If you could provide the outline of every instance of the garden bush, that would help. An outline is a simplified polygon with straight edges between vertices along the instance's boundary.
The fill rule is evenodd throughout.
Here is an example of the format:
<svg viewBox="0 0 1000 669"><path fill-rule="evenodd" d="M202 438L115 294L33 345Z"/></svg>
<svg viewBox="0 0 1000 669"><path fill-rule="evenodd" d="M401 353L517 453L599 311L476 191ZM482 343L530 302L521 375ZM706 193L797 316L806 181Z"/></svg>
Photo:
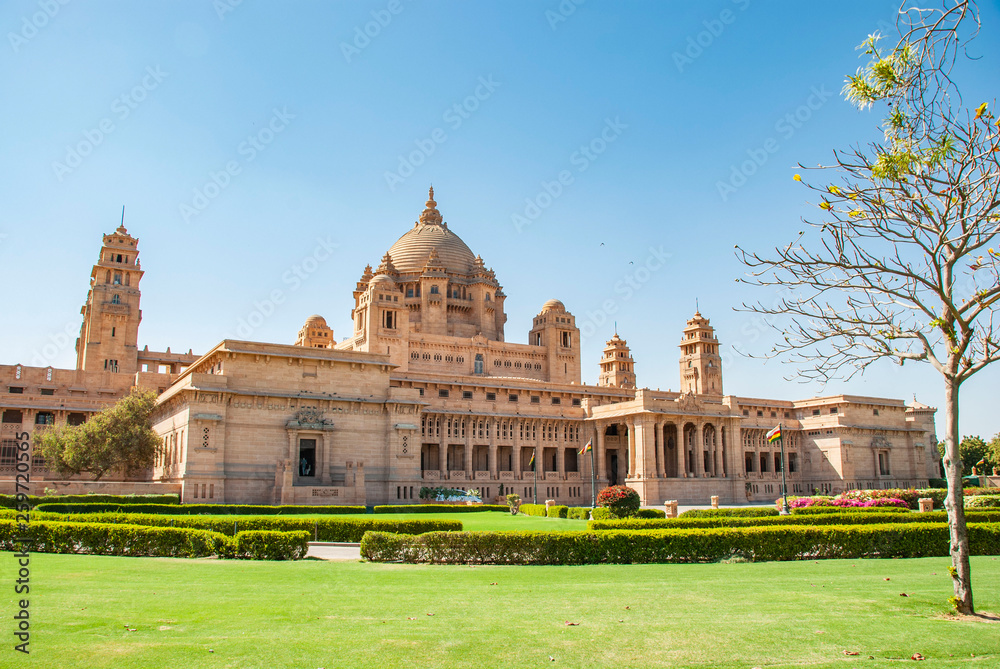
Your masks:
<svg viewBox="0 0 1000 669"><path fill-rule="evenodd" d="M547 516L547 511L545 504L530 504L522 503L520 506L520 512L526 515L533 516Z"/></svg>
<svg viewBox="0 0 1000 669"><path fill-rule="evenodd" d="M53 503L108 503L121 505L154 504L177 505L181 503L178 494L125 495L83 494L79 495L23 496L32 507L42 504ZM18 495L5 495L0 495L0 507L13 509L18 507Z"/></svg>
<svg viewBox="0 0 1000 669"><path fill-rule="evenodd" d="M666 515L665 511L660 509L639 509L633 517L640 519L664 519Z"/></svg>
<svg viewBox="0 0 1000 669"><path fill-rule="evenodd" d="M800 525L822 526L831 525L891 524L904 523L947 523L947 514L943 510L920 514L914 513L904 514L892 512L882 513L856 513L796 514L787 516L761 517L754 518L738 517L682 518L655 520L630 519L614 520L594 520L588 523L588 529L593 531L623 529L638 530L735 527L754 527ZM967 522L992 523L1000 522L1000 510L993 512L985 510L966 512Z"/></svg>
<svg viewBox="0 0 1000 669"><path fill-rule="evenodd" d="M40 512L32 512L32 524L36 520L53 520L77 522L206 529L232 537L240 531L305 531L317 541L357 543L366 531L373 530L394 533L419 533L433 531L462 531L462 523L456 520L399 520L366 518L325 518L311 519L274 516L200 516L196 515L168 516L157 514L141 514L109 513L64 515Z"/></svg>
<svg viewBox="0 0 1000 669"><path fill-rule="evenodd" d="M308 550L308 542L311 536L309 532L303 531L280 532L276 531L243 531L236 534L233 541L234 547L232 557L240 559L269 560L296 560L304 558Z"/></svg>
<svg viewBox="0 0 1000 669"><path fill-rule="evenodd" d="M383 505L374 507L374 514L428 513L456 513L498 511L509 512L509 507L505 505L482 504L474 505L422 504L411 504L409 505Z"/></svg>
<svg viewBox="0 0 1000 669"><path fill-rule="evenodd" d="M553 505L547 509L547 516L551 518L568 518L568 511L569 507L565 505Z"/></svg>
<svg viewBox="0 0 1000 669"><path fill-rule="evenodd" d="M809 526L726 528L643 531L565 532L435 532L414 536L391 535L375 532L366 533L361 543L361 555L368 560L452 564L613 564L682 562L710 562L735 557L753 561L835 558L871 558L948 556L948 528L943 524L906 523L902 524L815 527ZM969 525L970 550L973 555L1000 554L1000 524Z"/></svg>
<svg viewBox="0 0 1000 669"><path fill-rule="evenodd" d="M814 515L852 513L894 513L907 514L911 512L909 508L894 506L847 507L835 506L811 506L792 509L791 512L794 515Z"/></svg>
<svg viewBox="0 0 1000 669"><path fill-rule="evenodd" d="M641 499L637 491L624 485L617 485L605 488L597 495L596 506L609 509L616 518L624 518L632 516L639 510Z"/></svg>
<svg viewBox="0 0 1000 669"><path fill-rule="evenodd" d="M571 519L581 519L586 520L588 519L592 508L588 507L569 507L567 517Z"/></svg>
<svg viewBox="0 0 1000 669"><path fill-rule="evenodd" d="M977 496L964 497L964 504L965 508L995 508L1000 509L1000 496L994 495L977 495Z"/></svg>
<svg viewBox="0 0 1000 669"><path fill-rule="evenodd" d="M30 552L49 553L80 553L104 555L170 557L188 557L225 556L231 553L231 542L229 538L219 533L201 529L142 526L123 524L32 521L25 532L21 532L14 521L0 520L0 550L12 550L25 545ZM29 539L25 542L14 542L25 535Z"/></svg>
<svg viewBox="0 0 1000 669"><path fill-rule="evenodd" d="M737 508L699 509L694 509L688 510L680 514L679 518L702 518L725 517L751 517L778 516L779 513L777 509L770 507L739 507Z"/></svg>
<svg viewBox="0 0 1000 669"><path fill-rule="evenodd" d="M161 504L131 504L125 505L118 503L88 504L79 503L69 504L45 503L37 506L35 510L56 513L85 513L118 512L178 515L246 515L353 514L366 514L366 507L360 506L260 505L204 504L165 505Z"/></svg>

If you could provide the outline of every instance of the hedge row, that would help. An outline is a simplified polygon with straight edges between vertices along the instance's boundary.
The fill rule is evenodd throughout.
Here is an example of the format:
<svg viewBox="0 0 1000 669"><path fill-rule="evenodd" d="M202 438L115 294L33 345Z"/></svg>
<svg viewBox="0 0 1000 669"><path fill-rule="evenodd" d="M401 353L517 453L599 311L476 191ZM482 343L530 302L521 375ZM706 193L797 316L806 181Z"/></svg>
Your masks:
<svg viewBox="0 0 1000 669"><path fill-rule="evenodd" d="M40 504L57 503L113 503L121 505L156 504L176 505L180 504L179 494L123 495L82 494L83 495L26 496L29 504L34 507ZM0 498L0 507L14 509L18 507L18 496L3 494Z"/></svg>
<svg viewBox="0 0 1000 669"><path fill-rule="evenodd" d="M233 538L209 530L177 527L157 527L125 524L33 521L23 532L15 521L0 520L0 550L13 551L27 548L30 552L162 557L204 557L215 556L223 558L281 560L303 558L308 550L309 533L304 531L292 532L252 531L239 533Z"/></svg>
<svg viewBox="0 0 1000 669"><path fill-rule="evenodd" d="M187 515L173 516L153 514L100 513L63 515L42 512L32 512L32 526L35 520L106 524L127 524L145 526L188 528L208 530L229 536L233 536L240 531L276 531L281 532L306 531L311 539L329 542L359 542L366 531L383 531L393 533L415 534L433 531L462 531L462 522L454 520L383 520L371 518L330 518L308 519L273 516L221 517Z"/></svg>
<svg viewBox="0 0 1000 669"><path fill-rule="evenodd" d="M408 505L383 505L374 507L374 514L422 513L456 513L498 511L509 512L509 507L505 505L484 504L478 505L456 505L434 504L412 504Z"/></svg>
<svg viewBox="0 0 1000 669"><path fill-rule="evenodd" d="M604 530L642 530L744 527L850 525L917 523L947 523L947 513L943 511L920 513L899 514L891 512L883 513L856 513L850 512L807 515L803 514L784 516L750 518L730 517L700 518L683 518L658 520L625 519L619 520L593 520L588 523L588 529L593 531ZM967 523L993 523L1000 522L1000 508L995 511L966 511L966 519Z"/></svg>
<svg viewBox="0 0 1000 669"><path fill-rule="evenodd" d="M907 524L813 527L766 527L686 530L578 532L436 532L413 536L368 532L361 542L361 555L370 561L459 564L523 564L546 565L658 563L673 562L711 562L734 557L754 561L832 558L907 557L948 556L948 528L939 524ZM973 555L1000 555L1000 524L969 525L970 548Z"/></svg>
<svg viewBox="0 0 1000 669"><path fill-rule="evenodd" d="M792 515L807 515L840 514L846 513L863 514L879 514L886 513L905 514L910 514L911 510L907 508L886 506L860 507L820 506L811 506L791 509Z"/></svg>
<svg viewBox="0 0 1000 669"><path fill-rule="evenodd" d="M119 503L91 504L76 503L72 504L46 503L36 506L37 511L68 514L75 513L87 513L118 512L181 515L281 515L304 514L366 514L366 507L360 506L260 505L212 504L185 504L176 506L160 504L134 504L124 505Z"/></svg>
<svg viewBox="0 0 1000 669"><path fill-rule="evenodd" d="M964 504L965 508L1000 508L1000 496L996 495L978 495L964 498Z"/></svg>
<svg viewBox="0 0 1000 669"><path fill-rule="evenodd" d="M692 509L682 512L679 517L684 518L703 518L726 517L756 517L775 516L779 515L778 510L772 507L740 507L738 508L698 509Z"/></svg>
<svg viewBox="0 0 1000 669"><path fill-rule="evenodd" d="M519 512L529 516L539 516L543 517L547 516L547 510L545 504L522 503L519 507Z"/></svg>

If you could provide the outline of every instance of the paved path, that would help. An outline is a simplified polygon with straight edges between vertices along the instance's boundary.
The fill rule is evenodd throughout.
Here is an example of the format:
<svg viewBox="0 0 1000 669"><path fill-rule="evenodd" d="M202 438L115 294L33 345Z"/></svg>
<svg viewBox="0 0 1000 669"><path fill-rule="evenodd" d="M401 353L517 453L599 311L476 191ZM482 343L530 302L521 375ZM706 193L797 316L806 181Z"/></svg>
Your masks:
<svg viewBox="0 0 1000 669"><path fill-rule="evenodd" d="M359 544L310 542L307 557L333 561L342 561L361 560Z"/></svg>

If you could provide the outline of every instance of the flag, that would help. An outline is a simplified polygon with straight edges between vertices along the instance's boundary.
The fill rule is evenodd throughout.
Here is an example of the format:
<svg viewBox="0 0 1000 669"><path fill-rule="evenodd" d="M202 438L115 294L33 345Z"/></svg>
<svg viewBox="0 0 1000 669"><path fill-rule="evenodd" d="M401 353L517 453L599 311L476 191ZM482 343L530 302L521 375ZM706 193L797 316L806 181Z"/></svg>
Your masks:
<svg viewBox="0 0 1000 669"><path fill-rule="evenodd" d="M583 455L590 451L592 451L592 440L589 440L585 446L579 452L580 455Z"/></svg>
<svg viewBox="0 0 1000 669"><path fill-rule="evenodd" d="M977 467L985 467L986 465L985 457L978 462L976 464Z"/></svg>
<svg viewBox="0 0 1000 669"><path fill-rule="evenodd" d="M772 443L782 438L781 432L781 428L780 424L774 428L767 433L766 436L769 443Z"/></svg>
<svg viewBox="0 0 1000 669"><path fill-rule="evenodd" d="M528 466L532 471L534 471L535 455L533 450L531 457L529 461Z"/></svg>

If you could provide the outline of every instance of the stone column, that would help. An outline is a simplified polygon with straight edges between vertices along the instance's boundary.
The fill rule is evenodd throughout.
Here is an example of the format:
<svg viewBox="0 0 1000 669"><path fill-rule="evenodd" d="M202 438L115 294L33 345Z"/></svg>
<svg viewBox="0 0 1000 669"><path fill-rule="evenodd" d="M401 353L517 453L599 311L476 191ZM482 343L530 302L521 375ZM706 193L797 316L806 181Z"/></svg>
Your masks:
<svg viewBox="0 0 1000 669"><path fill-rule="evenodd" d="M634 478L636 474L636 466L637 460L635 431L636 433L635 420L625 423L628 431L627 450L627 462L626 478Z"/></svg>
<svg viewBox="0 0 1000 669"><path fill-rule="evenodd" d="M499 468L498 463L498 444L497 444L499 437L497 430L495 429L490 434L488 444L489 444L488 465L491 480L497 480ZM495 428L499 426L499 422L494 425Z"/></svg>
<svg viewBox="0 0 1000 669"><path fill-rule="evenodd" d="M606 461L605 436L605 428L602 424L598 422L595 428L595 457L597 465L597 479L602 482L607 480Z"/></svg>
<svg viewBox="0 0 1000 669"><path fill-rule="evenodd" d="M703 477L704 469L704 424L701 420L695 424L695 428L692 451L694 477L699 479Z"/></svg>
<svg viewBox="0 0 1000 669"><path fill-rule="evenodd" d="M330 443L331 439L329 433L325 432L321 432L319 436L318 442L320 449L319 457L317 458L320 469L319 483L322 485L329 485L330 481L329 468L330 470L330 458L329 453L331 444Z"/></svg>
<svg viewBox="0 0 1000 669"><path fill-rule="evenodd" d="M448 450L447 423L448 415L439 415L440 424L439 445L439 465L440 479L444 480L447 479L448 463Z"/></svg>
<svg viewBox="0 0 1000 669"><path fill-rule="evenodd" d="M666 456L667 458L664 430L664 425L662 421L656 421L654 424L654 445L656 465L656 476L663 479L666 475Z"/></svg>
<svg viewBox="0 0 1000 669"><path fill-rule="evenodd" d="M465 428L464 431L465 435L464 440L464 468L466 472L466 477L470 480L474 479L473 447L472 444L472 421L471 417L464 417L460 420L464 421Z"/></svg>
<svg viewBox="0 0 1000 669"><path fill-rule="evenodd" d="M678 478L687 478L687 471L685 465L685 455L687 448L685 440L685 434L684 429L685 423L682 419L675 431L675 447L677 462L677 467L676 469Z"/></svg>
<svg viewBox="0 0 1000 669"><path fill-rule="evenodd" d="M556 467L558 479L557 480L562 481L566 479L565 472L566 474L565 465L565 444L559 446L558 439L556 442Z"/></svg>
<svg viewBox="0 0 1000 669"><path fill-rule="evenodd" d="M521 481L521 441L519 436L522 423L520 418L512 421L513 428L512 443L513 470L515 480Z"/></svg>

